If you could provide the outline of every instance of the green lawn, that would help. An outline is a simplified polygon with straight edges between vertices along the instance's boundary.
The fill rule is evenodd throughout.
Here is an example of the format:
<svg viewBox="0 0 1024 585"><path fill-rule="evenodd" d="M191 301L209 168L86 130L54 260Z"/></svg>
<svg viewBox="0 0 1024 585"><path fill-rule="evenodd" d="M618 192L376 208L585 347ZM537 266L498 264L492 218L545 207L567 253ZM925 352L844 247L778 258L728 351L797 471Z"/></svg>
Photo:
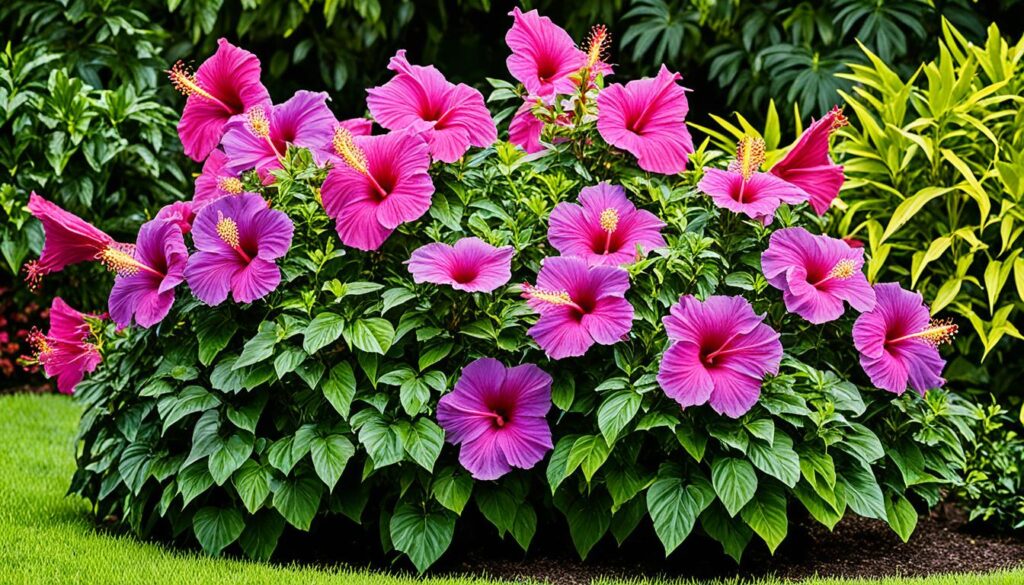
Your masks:
<svg viewBox="0 0 1024 585"><path fill-rule="evenodd" d="M176 550L124 536L112 536L95 531L86 501L64 495L73 470L73 445L78 413L77 405L63 396L0 396L0 583L138 583L142 584L169 583L265 583L277 585L327 583L362 585L405 585L419 580L371 572L295 566L278 566L234 560L216 559ZM951 576L927 579L844 580L826 579L805 581L805 585L875 585L916 584L925 585L1024 584L1024 570L981 576ZM421 580L434 585L488 583L482 578L437 577ZM767 585L775 581L758 582Z"/></svg>

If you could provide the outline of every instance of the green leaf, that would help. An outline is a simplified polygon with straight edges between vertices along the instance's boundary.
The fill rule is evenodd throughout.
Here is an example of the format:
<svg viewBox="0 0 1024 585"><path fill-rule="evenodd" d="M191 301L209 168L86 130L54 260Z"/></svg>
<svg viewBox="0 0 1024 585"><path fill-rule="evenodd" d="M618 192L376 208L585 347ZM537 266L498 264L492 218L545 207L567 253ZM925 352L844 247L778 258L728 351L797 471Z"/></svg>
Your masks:
<svg viewBox="0 0 1024 585"><path fill-rule="evenodd" d="M295 370L308 357L305 351L301 348L286 344L278 353L274 361L274 368L278 379L282 379L288 374Z"/></svg>
<svg viewBox="0 0 1024 585"><path fill-rule="evenodd" d="M444 440L444 431L429 418L424 417L419 419L412 426L406 423L398 427L404 449L411 459L429 472L433 470L433 466L443 446Z"/></svg>
<svg viewBox="0 0 1024 585"><path fill-rule="evenodd" d="M474 481L467 473L456 472L458 471L440 475L434 479L432 490L434 498L443 506L460 516L473 491Z"/></svg>
<svg viewBox="0 0 1024 585"><path fill-rule="evenodd" d="M555 406L563 411L568 411L572 405L575 395L575 379L571 376L556 376L553 381L552 388L552 401Z"/></svg>
<svg viewBox="0 0 1024 585"><path fill-rule="evenodd" d="M451 351L454 344L450 341L444 341L439 343L433 344L422 349L420 353L418 362L419 370L422 371L446 357Z"/></svg>
<svg viewBox="0 0 1024 585"><path fill-rule="evenodd" d="M917 513L913 506L903 495L893 493L884 498L886 517L887 522L905 544L909 539L916 527L918 518Z"/></svg>
<svg viewBox="0 0 1024 585"><path fill-rule="evenodd" d="M198 357L203 366L210 366L216 357L229 343L237 330L237 322L222 311L215 310L211 308L194 314L192 318L193 327L198 341Z"/></svg>
<svg viewBox="0 0 1024 585"><path fill-rule="evenodd" d="M401 384L399 392L400 401L406 414L410 417L414 417L422 411L424 406L430 400L430 390L422 378L416 377L412 377Z"/></svg>
<svg viewBox="0 0 1024 585"><path fill-rule="evenodd" d="M152 460L151 446L145 444L137 443L128 446L121 455L121 460L118 467L118 472L125 484L133 494L138 494L149 475L149 471Z"/></svg>
<svg viewBox="0 0 1024 585"><path fill-rule="evenodd" d="M775 425L772 419L765 418L763 419L753 420L745 422L744 425L751 434L755 437L761 439L770 445L774 443Z"/></svg>
<svg viewBox="0 0 1024 585"><path fill-rule="evenodd" d="M245 524L240 512L233 508L205 507L197 511L193 519L193 527L197 539L205 551L209 554L215 556L219 555L222 550L237 540L245 528Z"/></svg>
<svg viewBox="0 0 1024 585"><path fill-rule="evenodd" d="M688 421L679 425L676 430L675 434L678 441L696 462L701 462L705 452L708 439L706 434L697 430L693 424Z"/></svg>
<svg viewBox="0 0 1024 585"><path fill-rule="evenodd" d="M358 437L372 460L375 468L379 469L398 462L404 458L404 451L402 438L397 428L386 423L381 416L375 413L359 429Z"/></svg>
<svg viewBox="0 0 1024 585"><path fill-rule="evenodd" d="M589 552L603 537L608 530L611 520L608 498L595 495L591 497L577 496L566 505L563 510L570 528L570 534L578 553L582 559L586 559Z"/></svg>
<svg viewBox="0 0 1024 585"><path fill-rule="evenodd" d="M607 466L604 467L603 476L606 487L613 500L613 512L617 512L618 509L632 499L647 487L653 478L648 475L641 475L639 467L632 462Z"/></svg>
<svg viewBox="0 0 1024 585"><path fill-rule="evenodd" d="M356 393L356 382L353 370L349 363L343 361L335 365L331 370L327 380L322 384L322 391L328 401L343 419L348 419L352 402Z"/></svg>
<svg viewBox="0 0 1024 585"><path fill-rule="evenodd" d="M610 529L616 541L620 547L631 534L647 514L647 508L646 501L642 498L636 498L629 501L615 512L611 520Z"/></svg>
<svg viewBox="0 0 1024 585"><path fill-rule="evenodd" d="M158 412L163 420L162 433L166 433L168 428L188 415L211 409L220 404L220 399L205 389L199 386L192 385L187 387L175 398L166 403L167 407L162 407L165 403L162 398L158 405Z"/></svg>
<svg viewBox="0 0 1024 585"><path fill-rule="evenodd" d="M569 453L579 436L577 435L568 435L559 439L549 458L546 476L553 495L559 486L572 472L567 466Z"/></svg>
<svg viewBox="0 0 1024 585"><path fill-rule="evenodd" d="M798 498L812 516L816 520L825 526L831 531L843 517L846 507L845 487L840 483L834 493L835 505L821 498L810 484L805 480L801 480L793 490L794 495Z"/></svg>
<svg viewBox="0 0 1024 585"><path fill-rule="evenodd" d="M310 444L310 453L316 473L327 486L332 493L334 488L341 476L349 459L355 454L355 447L347 438L340 434L331 434L325 437L315 437Z"/></svg>
<svg viewBox="0 0 1024 585"><path fill-rule="evenodd" d="M751 441L747 455L752 464L765 473L781 481L790 488L794 487L799 481L801 474L799 458L792 446L792 439L781 431L776 431L774 445L768 445L760 441Z"/></svg>
<svg viewBox="0 0 1024 585"><path fill-rule="evenodd" d="M788 530L788 521L786 513L786 497L781 488L771 484L763 484L756 495L743 509L740 514L745 523L764 540L772 554L785 538Z"/></svg>
<svg viewBox="0 0 1024 585"><path fill-rule="evenodd" d="M849 507L856 513L862 516L883 520L887 519L886 510L881 489L868 464L853 459L837 476L837 482L844 486Z"/></svg>
<svg viewBox="0 0 1024 585"><path fill-rule="evenodd" d="M753 467L748 461L734 458L720 457L714 460L712 464L712 485L731 517L735 517L740 511L753 497L757 489L758 483L756 473Z"/></svg>
<svg viewBox="0 0 1024 585"><path fill-rule="evenodd" d="M276 489L273 499L273 505L290 524L303 531L308 531L319 508L322 492L322 483L317 479L308 475L303 475L284 479Z"/></svg>
<svg viewBox="0 0 1024 585"><path fill-rule="evenodd" d="M317 315L304 330L303 349L311 356L324 347L337 340L342 334L345 324L344 317L335 313L326 311Z"/></svg>
<svg viewBox="0 0 1024 585"><path fill-rule="evenodd" d="M273 475L270 469L260 464L251 458L241 465L232 478L235 489L249 513L254 514L261 508L269 495L271 490L271 482Z"/></svg>
<svg viewBox="0 0 1024 585"><path fill-rule="evenodd" d="M486 519L492 523L497 529L499 537L503 537L511 529L516 517L518 507L523 505L523 499L514 495L510 490L500 485L494 485L482 484L476 491L474 499L480 511Z"/></svg>
<svg viewBox="0 0 1024 585"><path fill-rule="evenodd" d="M234 364L232 369L237 370L267 360L273 355L275 346L278 340L276 326L272 323L264 322L260 327L260 331L243 345L243 351Z"/></svg>
<svg viewBox="0 0 1024 585"><path fill-rule="evenodd" d="M843 440L837 443L838 448L858 458L866 464L870 464L884 457L885 453L880 440L870 429L859 423L850 423L846 431Z"/></svg>
<svg viewBox="0 0 1024 585"><path fill-rule="evenodd" d="M285 526L285 521L277 512L270 510L264 510L246 521L246 526L239 539L239 544L246 555L255 560L265 562L269 560L276 547Z"/></svg>
<svg viewBox="0 0 1024 585"><path fill-rule="evenodd" d="M268 450L268 460L273 467L285 474L289 474L297 461L293 456L293 437L289 436L280 439L272 443Z"/></svg>
<svg viewBox="0 0 1024 585"><path fill-rule="evenodd" d="M251 434L235 434L225 440L218 440L214 450L209 455L208 464L211 475L217 485L223 485L240 466L249 458L253 451L254 442Z"/></svg>
<svg viewBox="0 0 1024 585"><path fill-rule="evenodd" d="M598 409L597 414L598 426L608 445L613 444L618 435L632 420L640 409L642 397L631 389L625 389L609 393Z"/></svg>
<svg viewBox="0 0 1024 585"><path fill-rule="evenodd" d="M585 435L576 440L568 454L566 466L566 477L578 468L581 467L588 484L594 475L607 459L609 454L609 446L600 435Z"/></svg>
<svg viewBox="0 0 1024 585"><path fill-rule="evenodd" d="M700 517L701 526L710 537L722 544L724 552L735 560L739 565L743 553L753 534L752 530L745 524L735 521L721 504L715 503L708 507Z"/></svg>
<svg viewBox="0 0 1024 585"><path fill-rule="evenodd" d="M666 557L674 551L691 532L698 517L710 502L696 485L684 486L682 478L674 472L666 472L664 465L657 478L647 490L647 505L656 533L664 548Z"/></svg>
<svg viewBox="0 0 1024 585"><path fill-rule="evenodd" d="M437 560L450 545L454 533L455 515L447 510L425 510L410 503L401 503L396 509L390 520L390 537L396 549L406 554L421 574Z"/></svg>
<svg viewBox="0 0 1024 585"><path fill-rule="evenodd" d="M183 507L187 507L190 502L213 486L214 481L205 462L197 462L186 467L180 471L177 477L178 490L181 494L183 498Z"/></svg>
<svg viewBox="0 0 1024 585"><path fill-rule="evenodd" d="M242 406L237 407L233 405L229 406L226 411L227 418L238 428L254 434L260 417L269 398L269 394L265 392L260 392L254 396Z"/></svg>
<svg viewBox="0 0 1024 585"><path fill-rule="evenodd" d="M394 328L389 321L381 318L371 318L358 320L346 327L344 333L346 341L352 346L366 352L378 354L385 354L390 347L395 336Z"/></svg>

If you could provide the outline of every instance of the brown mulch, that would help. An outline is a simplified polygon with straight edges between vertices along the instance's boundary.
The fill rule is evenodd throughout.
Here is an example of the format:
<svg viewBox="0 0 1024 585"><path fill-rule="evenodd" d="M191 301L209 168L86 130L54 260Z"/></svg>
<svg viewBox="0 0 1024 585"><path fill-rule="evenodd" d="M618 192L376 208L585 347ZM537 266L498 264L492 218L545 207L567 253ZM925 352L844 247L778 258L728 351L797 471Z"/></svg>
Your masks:
<svg viewBox="0 0 1024 585"><path fill-rule="evenodd" d="M853 516L844 519L832 533L819 524L808 522L791 523L788 538L773 558L755 536L748 548L741 567L722 554L717 544L691 538L667 560L662 558L663 550L651 551L653 543L647 542L643 551L611 548L593 551L585 564L577 558L546 557L541 550L532 547L530 556L517 559L487 560L485 551L473 552L456 565L444 568L454 573L479 574L510 581L534 580L559 585L584 585L600 578L635 579L643 577L714 578L754 577L770 575L787 579L799 579L814 576L857 577L916 576L968 572L985 572L1024 566L1024 539L1019 536L984 534L966 524L963 514L950 505L919 520L916 531L908 543L903 543L884 522Z"/></svg>

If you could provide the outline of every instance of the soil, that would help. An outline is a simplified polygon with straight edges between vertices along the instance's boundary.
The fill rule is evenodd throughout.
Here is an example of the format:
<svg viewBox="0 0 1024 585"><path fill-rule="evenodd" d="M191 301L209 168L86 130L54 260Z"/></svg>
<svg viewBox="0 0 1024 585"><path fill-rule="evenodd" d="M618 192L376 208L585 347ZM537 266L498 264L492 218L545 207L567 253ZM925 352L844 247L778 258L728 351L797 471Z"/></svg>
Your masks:
<svg viewBox="0 0 1024 585"><path fill-rule="evenodd" d="M964 514L950 505L920 519L914 536L904 544L884 522L853 516L844 519L832 533L819 524L801 521L790 525L789 536L773 558L756 536L748 547L740 567L723 554L716 543L692 537L667 560L661 559L662 549L649 541L645 551L633 551L628 543L621 551L614 548L593 551L585 564L574 558L539 555L524 558L493 560L493 551L474 551L452 566L440 567L440 572L484 575L510 581L532 579L557 585L587 584L599 578L635 579L641 577L733 578L772 575L789 580L816 576L856 577L917 576L966 572L985 572L1024 566L1024 540L1021 536L986 534L965 523ZM531 552L545 549L531 547Z"/></svg>

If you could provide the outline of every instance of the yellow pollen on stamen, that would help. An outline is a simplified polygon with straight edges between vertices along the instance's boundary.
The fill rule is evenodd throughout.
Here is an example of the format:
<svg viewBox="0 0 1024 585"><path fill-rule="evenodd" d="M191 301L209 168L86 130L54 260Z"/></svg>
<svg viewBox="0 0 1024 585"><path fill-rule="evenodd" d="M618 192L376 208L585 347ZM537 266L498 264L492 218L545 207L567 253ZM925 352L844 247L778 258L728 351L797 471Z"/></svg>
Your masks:
<svg viewBox="0 0 1024 585"><path fill-rule="evenodd" d="M607 52L611 42L611 37L605 25L595 25L591 30L587 42L588 47L587 52L588 57L587 64L587 68L593 68L596 63L602 60Z"/></svg>
<svg viewBox="0 0 1024 585"><path fill-rule="evenodd" d="M834 132L841 128L849 125L848 119L843 112L843 108L838 106L834 106L830 113L833 117L830 132Z"/></svg>
<svg viewBox="0 0 1024 585"><path fill-rule="evenodd" d="M216 226L216 230L219 237L226 243L233 248L238 248L240 243L237 223L232 219L228 217L224 217L222 212L218 212L218 220Z"/></svg>
<svg viewBox="0 0 1024 585"><path fill-rule="evenodd" d="M213 100L212 96L198 85L195 75L188 66L183 61L179 60L173 66L170 70L166 71L171 82L177 91L187 96L196 95Z"/></svg>
<svg viewBox="0 0 1024 585"><path fill-rule="evenodd" d="M765 160L765 143L762 138L756 137L745 136L739 139L736 158L738 170L742 175L745 181L748 181L755 172L758 171Z"/></svg>
<svg viewBox="0 0 1024 585"><path fill-rule="evenodd" d="M335 153L343 159L348 166L365 175L368 174L368 164L365 152L355 144L354 137L352 133L344 127L339 126L335 128L332 144Z"/></svg>
<svg viewBox="0 0 1024 585"><path fill-rule="evenodd" d="M600 225L603 230L610 233L615 232L619 219L618 211L612 208L608 208L603 210L600 216Z"/></svg>
<svg viewBox="0 0 1024 585"><path fill-rule="evenodd" d="M267 138L270 132L269 121L265 111L262 106L256 106L247 111L247 116L246 127L253 136L260 138Z"/></svg>
<svg viewBox="0 0 1024 585"><path fill-rule="evenodd" d="M855 262L851 259L842 259L832 269L829 274L829 278L841 280L849 278L856 272L856 267Z"/></svg>
<svg viewBox="0 0 1024 585"><path fill-rule="evenodd" d="M566 290L559 291L555 291L539 288L525 283L523 286L524 293L530 298L555 305L569 305L574 303Z"/></svg>
<svg viewBox="0 0 1024 585"><path fill-rule="evenodd" d="M243 189L243 184L240 179L233 177L221 177L218 181L218 188L222 191L228 194L235 195L242 193Z"/></svg>
<svg viewBox="0 0 1024 585"><path fill-rule="evenodd" d="M930 345L937 347L945 343L951 343L958 331L958 326L950 319L935 319L930 322L928 327L913 336L918 338Z"/></svg>
<svg viewBox="0 0 1024 585"><path fill-rule="evenodd" d="M142 267L129 250L114 246L109 246L100 253L98 260L108 269L122 277L128 277L139 273Z"/></svg>

